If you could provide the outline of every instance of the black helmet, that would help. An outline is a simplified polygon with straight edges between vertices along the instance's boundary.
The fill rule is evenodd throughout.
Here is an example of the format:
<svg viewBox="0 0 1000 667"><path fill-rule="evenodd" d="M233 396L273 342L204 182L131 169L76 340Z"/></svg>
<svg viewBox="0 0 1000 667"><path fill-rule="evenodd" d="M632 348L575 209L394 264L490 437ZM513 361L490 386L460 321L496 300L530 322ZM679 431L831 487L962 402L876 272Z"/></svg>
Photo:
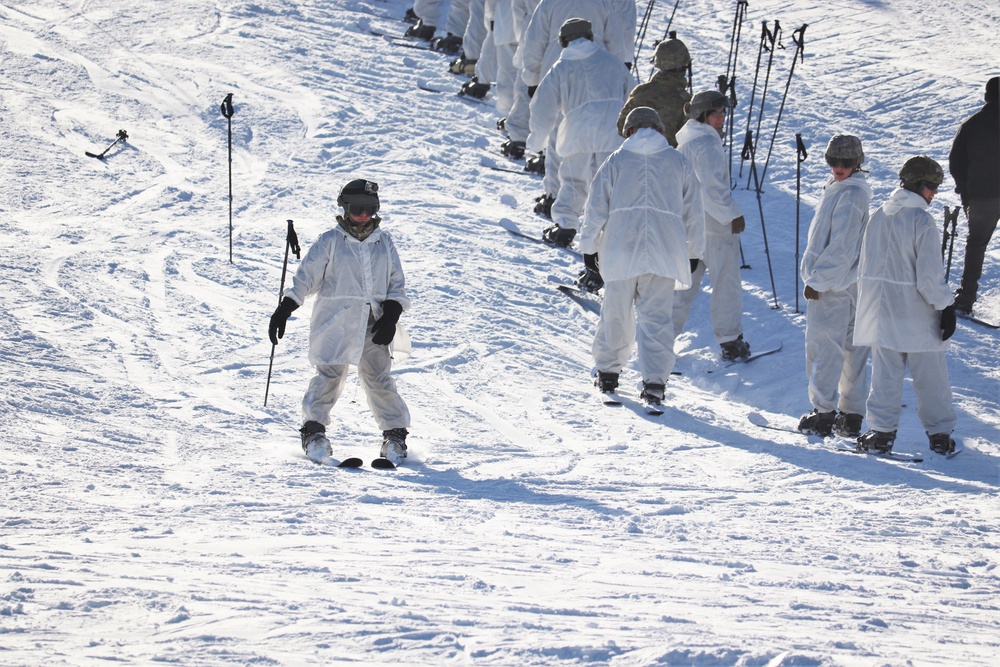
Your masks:
<svg viewBox="0 0 1000 667"><path fill-rule="evenodd" d="M378 184L374 182L356 178L343 187L338 198L337 202L348 214L366 212L373 217L380 207L378 193Z"/></svg>

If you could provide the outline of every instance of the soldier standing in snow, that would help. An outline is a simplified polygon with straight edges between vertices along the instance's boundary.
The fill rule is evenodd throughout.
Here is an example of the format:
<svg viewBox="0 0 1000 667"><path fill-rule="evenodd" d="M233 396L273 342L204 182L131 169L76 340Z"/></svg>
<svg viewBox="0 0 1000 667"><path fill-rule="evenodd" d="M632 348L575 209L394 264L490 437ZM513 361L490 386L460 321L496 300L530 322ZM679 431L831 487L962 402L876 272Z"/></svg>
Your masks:
<svg viewBox="0 0 1000 667"><path fill-rule="evenodd" d="M993 77L986 83L985 106L963 123L954 140L949 159L949 168L967 215L969 228L961 286L956 295L956 309L970 315L977 297L978 283L981 276L985 252L1000 219L1000 77Z"/></svg>
<svg viewBox="0 0 1000 667"><path fill-rule="evenodd" d="M951 437L956 421L946 361L947 341L955 331L955 310L950 289L944 279L940 234L927 208L945 177L940 165L924 155L906 160L899 173L901 184L872 216L864 234L860 257L857 312L853 344L871 347L872 361L871 387L867 402L867 419L870 430L858 438L859 449L884 452L892 450L901 411L904 373L909 368L918 405L917 412L927 434L932 451L943 454L954 451L955 443Z"/></svg>
<svg viewBox="0 0 1000 667"><path fill-rule="evenodd" d="M659 114L649 107L638 107L629 114L624 127L628 139L601 166L594 179L586 207L580 245L587 268L604 276L605 293L593 346L597 386L608 402L614 402L620 371L629 360L634 342L638 344L638 362L643 381L642 399L648 412L661 413L665 387L675 362L672 311L675 285L684 290L691 284L689 257L702 256L705 240L701 188L688 159L666 142Z"/></svg>
<svg viewBox="0 0 1000 667"><path fill-rule="evenodd" d="M622 143L615 126L618 111L632 87L628 70L622 62L594 41L591 22L583 19L573 18L564 22L559 31L559 42L563 47L563 53L541 81L530 105L530 133L527 143L527 150L540 151L555 137L555 148L561 158L558 168L559 193L550 212L555 225L543 231L543 239L561 247L569 247L578 232L591 181L599 166Z"/></svg>
<svg viewBox="0 0 1000 667"><path fill-rule="evenodd" d="M683 331L706 271L712 284L710 311L714 332L723 360L732 361L748 358L751 346L743 339L742 320L742 291L739 235L745 228L745 217L731 195L729 168L721 139L729 103L725 95L715 90L698 92L685 108L688 120L676 135L679 151L690 161L700 182L703 196L705 237L705 252L701 258L691 257L692 282L690 288L676 292L672 318L676 334Z"/></svg>
<svg viewBox="0 0 1000 667"><path fill-rule="evenodd" d="M810 224L807 245L799 268L806 301L806 363L809 399L814 409L800 419L798 430L827 437L834 431L844 437L857 438L861 432L867 383L868 348L853 345L853 333L857 302L857 274L862 238L869 219L868 209L872 194L861 168L864 158L862 143L857 136L838 134L831 138L825 152L825 158L832 171Z"/></svg>
<svg viewBox="0 0 1000 667"><path fill-rule="evenodd" d="M619 132L623 132L625 119L632 109L642 106L654 108L659 114L664 128L664 134L671 146L677 147L676 133L686 121L684 107L692 99L687 89L688 85L686 74L691 61L687 46L680 39L669 39L658 43L652 61L658 70L649 81L635 87L620 113L618 121Z"/></svg>
<svg viewBox="0 0 1000 667"><path fill-rule="evenodd" d="M390 374L392 358L388 345L393 341L400 314L409 307L400 260L390 236L380 228L378 186L373 182L356 178L343 188L337 200L344 214L337 217L338 226L322 234L306 254L281 302L269 321L269 336L273 344L283 337L288 317L312 294L318 295L311 319L309 359L317 370L302 401L304 424L300 430L302 447L310 459L320 463L333 455L324 427L330 423L330 412L342 392L350 364L356 366L371 409L383 434L381 456L395 463L406 457L406 439L410 416Z"/></svg>

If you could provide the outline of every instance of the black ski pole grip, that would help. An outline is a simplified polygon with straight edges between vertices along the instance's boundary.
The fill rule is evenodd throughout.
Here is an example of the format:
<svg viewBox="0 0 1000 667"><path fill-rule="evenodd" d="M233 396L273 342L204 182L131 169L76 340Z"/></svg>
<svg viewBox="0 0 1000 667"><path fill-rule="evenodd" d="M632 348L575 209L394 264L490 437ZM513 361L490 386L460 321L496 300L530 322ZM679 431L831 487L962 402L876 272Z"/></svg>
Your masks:
<svg viewBox="0 0 1000 667"><path fill-rule="evenodd" d="M808 154L805 146L802 140L801 134L796 133L796 140L798 160L800 163L804 161L808 158Z"/></svg>
<svg viewBox="0 0 1000 667"><path fill-rule="evenodd" d="M234 109L232 101L233 93L228 93L221 104L221 112L224 117L228 119L234 115Z"/></svg>

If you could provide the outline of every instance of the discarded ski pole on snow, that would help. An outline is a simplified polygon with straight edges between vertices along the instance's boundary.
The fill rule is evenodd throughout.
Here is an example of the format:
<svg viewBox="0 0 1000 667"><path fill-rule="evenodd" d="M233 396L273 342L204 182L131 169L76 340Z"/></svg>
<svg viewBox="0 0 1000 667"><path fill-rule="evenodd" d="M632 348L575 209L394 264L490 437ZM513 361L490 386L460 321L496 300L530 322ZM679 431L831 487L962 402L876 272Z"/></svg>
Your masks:
<svg viewBox="0 0 1000 667"><path fill-rule="evenodd" d="M799 313L799 277L798 268L799 264L800 234L800 212L801 190L801 164L809 157L801 135L797 133L796 136L797 163L796 174L796 220L795 263L795 312Z"/></svg>
<svg viewBox="0 0 1000 667"><path fill-rule="evenodd" d="M232 117L234 114L234 108L232 102L233 93L228 93L221 104L221 114L227 119L228 125L228 159L229 181L229 262L233 263L232 240L233 233L232 212L233 197L232 186Z"/></svg>
<svg viewBox="0 0 1000 667"><path fill-rule="evenodd" d="M300 248L296 233L295 233L292 220L288 220L283 264L278 299L279 305L283 297L283 293L287 269L289 255L289 251L294 252L297 259L300 259ZM266 408L269 392L269 388L271 377L276 346L273 344L271 350L264 401L264 405Z"/></svg>
<svg viewBox="0 0 1000 667"><path fill-rule="evenodd" d="M951 208L944 206L944 223L942 247L942 260L945 260L945 251L947 247L947 256L945 280L947 281L950 276L950 268L952 263L954 242L957 232L957 226L958 218L961 207L958 206Z"/></svg>
<svg viewBox="0 0 1000 667"><path fill-rule="evenodd" d="M116 145L120 142L123 143L127 141L128 135L124 129L120 129L117 134L117 138L102 152L98 154L87 151L84 155L104 161L104 156Z"/></svg>

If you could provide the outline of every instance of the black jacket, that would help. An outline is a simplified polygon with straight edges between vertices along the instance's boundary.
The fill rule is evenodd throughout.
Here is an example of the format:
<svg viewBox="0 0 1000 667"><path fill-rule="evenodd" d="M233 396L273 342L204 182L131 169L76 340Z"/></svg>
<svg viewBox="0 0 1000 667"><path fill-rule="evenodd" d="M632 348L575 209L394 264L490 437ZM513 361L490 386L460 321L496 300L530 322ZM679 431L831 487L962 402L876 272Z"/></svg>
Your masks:
<svg viewBox="0 0 1000 667"><path fill-rule="evenodd" d="M979 111L963 122L954 140L949 157L949 169L956 184L956 192L960 194L963 205L978 199L992 199L1000 197L1000 105L996 102L989 102Z"/></svg>

